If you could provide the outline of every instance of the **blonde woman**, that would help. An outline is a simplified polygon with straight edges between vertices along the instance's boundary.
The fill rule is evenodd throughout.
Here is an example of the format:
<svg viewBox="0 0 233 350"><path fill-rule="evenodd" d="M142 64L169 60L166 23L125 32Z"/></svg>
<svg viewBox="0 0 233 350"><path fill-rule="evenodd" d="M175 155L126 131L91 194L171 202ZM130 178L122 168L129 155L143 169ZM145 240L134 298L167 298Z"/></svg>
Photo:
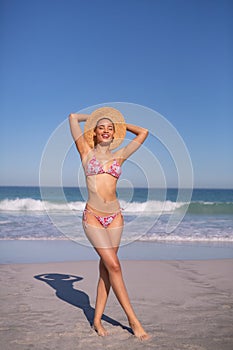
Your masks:
<svg viewBox="0 0 233 350"><path fill-rule="evenodd" d="M69 115L70 126L72 135L81 158L86 178L86 183L88 191L88 198L83 215L83 227L87 237L100 257L99 266L99 279L97 289L97 293L93 326L99 336L106 336L107 332L101 322L110 289L112 288L128 319L129 324L135 336L143 341L150 337L145 331L137 318L130 302L128 294L123 279L121 267L117 254L120 243L124 222L116 192L117 181L121 174L121 168L124 161L137 150L145 140L148 134L147 130L141 127L125 123L123 115L116 109L109 107L103 107L96 110L90 115L73 113ZM126 130L134 134L134 139L125 146L115 151L111 151L121 144L126 134ZM86 122L83 133L79 122Z"/></svg>

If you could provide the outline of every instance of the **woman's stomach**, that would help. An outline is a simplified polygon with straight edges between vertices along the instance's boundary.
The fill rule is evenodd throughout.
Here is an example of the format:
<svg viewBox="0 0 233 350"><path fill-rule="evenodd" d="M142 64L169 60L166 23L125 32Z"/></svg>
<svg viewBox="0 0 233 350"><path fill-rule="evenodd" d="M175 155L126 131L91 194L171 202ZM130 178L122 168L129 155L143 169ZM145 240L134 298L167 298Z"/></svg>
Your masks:
<svg viewBox="0 0 233 350"><path fill-rule="evenodd" d="M102 215L106 214L107 215L115 212L119 210L120 209L120 205L118 200L116 196L112 197L106 197L108 196L103 197L99 194L97 193L93 193L89 192L89 194L87 202L87 206L88 206L98 214L102 214Z"/></svg>
<svg viewBox="0 0 233 350"><path fill-rule="evenodd" d="M88 203L91 207L100 211L110 213L115 211L119 209L120 205L116 195L116 179L109 175L102 174L102 175L93 176L87 178L88 198Z"/></svg>

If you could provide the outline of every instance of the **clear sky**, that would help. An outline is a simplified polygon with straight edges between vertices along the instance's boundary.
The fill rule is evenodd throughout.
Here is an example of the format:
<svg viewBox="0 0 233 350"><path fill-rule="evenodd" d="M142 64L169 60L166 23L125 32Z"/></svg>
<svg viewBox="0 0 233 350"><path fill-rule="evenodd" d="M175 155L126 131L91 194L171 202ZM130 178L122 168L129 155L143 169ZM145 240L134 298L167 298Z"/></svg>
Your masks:
<svg viewBox="0 0 233 350"><path fill-rule="evenodd" d="M44 147L51 134L67 117L69 113L91 106L112 101L128 102L145 106L159 112L173 125L182 137L190 153L194 171L194 183L196 187L212 187L233 188L233 40L233 4L231 0L56 0L0 0L1 57L0 106L1 128L1 164L0 185L38 185L39 164ZM136 117L135 124L156 128L152 119L148 126L143 124L143 118ZM167 185L172 186L175 182L170 178ZM152 150L156 155L156 147Z"/></svg>

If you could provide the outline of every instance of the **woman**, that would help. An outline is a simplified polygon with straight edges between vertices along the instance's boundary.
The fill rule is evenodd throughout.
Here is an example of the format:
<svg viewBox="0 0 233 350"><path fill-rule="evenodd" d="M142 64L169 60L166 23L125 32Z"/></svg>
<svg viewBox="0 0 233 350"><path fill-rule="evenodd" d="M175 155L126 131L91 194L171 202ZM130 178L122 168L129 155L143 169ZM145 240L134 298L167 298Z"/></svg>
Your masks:
<svg viewBox="0 0 233 350"><path fill-rule="evenodd" d="M147 130L141 127L129 124L125 124L122 114L116 109L109 107L102 107L93 112L90 116L85 114L70 114L69 118L71 131L72 135L81 158L86 177L86 181L88 190L88 200L83 215L83 227L87 237L94 247L100 257L99 268L99 279L97 289L97 293L93 326L99 336L107 336L107 332L100 321L104 311L108 296L111 286L126 315L130 326L135 336L142 340L148 339L149 335L145 332L136 316L134 311L130 303L127 291L123 280L120 262L117 255L124 223L119 202L116 195L116 189L117 181L121 173L121 167L123 163L130 155L136 151L145 140L148 134ZM114 152L110 151L119 146L125 137L126 130L136 135L134 139L125 146ZM83 135L79 123L86 121Z"/></svg>

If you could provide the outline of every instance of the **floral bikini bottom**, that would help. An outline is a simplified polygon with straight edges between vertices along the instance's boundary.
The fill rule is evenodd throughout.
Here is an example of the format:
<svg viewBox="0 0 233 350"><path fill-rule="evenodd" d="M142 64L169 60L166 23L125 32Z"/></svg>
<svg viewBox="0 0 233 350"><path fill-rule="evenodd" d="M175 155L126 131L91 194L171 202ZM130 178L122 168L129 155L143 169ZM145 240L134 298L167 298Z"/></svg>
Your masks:
<svg viewBox="0 0 233 350"><path fill-rule="evenodd" d="M121 209L117 212L111 215L107 216L101 216L97 215L89 209L85 208L83 214L83 220L86 224L87 222L86 212L94 216L100 223L105 229L110 225L117 215L121 214Z"/></svg>

